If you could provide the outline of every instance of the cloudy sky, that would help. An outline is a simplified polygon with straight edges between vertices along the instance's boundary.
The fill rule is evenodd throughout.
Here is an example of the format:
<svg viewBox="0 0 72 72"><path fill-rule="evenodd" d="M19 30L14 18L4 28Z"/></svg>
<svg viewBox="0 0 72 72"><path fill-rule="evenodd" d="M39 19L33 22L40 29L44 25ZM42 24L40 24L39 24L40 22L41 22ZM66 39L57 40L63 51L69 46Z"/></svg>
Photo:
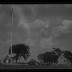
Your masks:
<svg viewBox="0 0 72 72"><path fill-rule="evenodd" d="M33 21L33 20L37 19L47 22L45 21L49 21L51 22L47 24L49 24L48 32L49 31L48 33L49 37L48 35L49 39L48 37L49 42L48 43L52 42L51 43L52 46L52 43L56 43L56 45L54 46L61 47L63 50L63 48L67 49L65 48L69 49L70 47L70 50L72 46L71 42L72 42L71 38L72 40L72 20L71 22L72 18L72 9L70 5L70 7L68 6L67 8L67 5L62 6L64 5L38 5L40 6L36 6L34 9L34 13L29 15L30 16L26 16L26 18L29 22ZM36 13L35 14L35 15L32 14ZM26 13L24 14L26 15Z"/></svg>
<svg viewBox="0 0 72 72"><path fill-rule="evenodd" d="M20 7L21 9L21 11L18 11L19 9L16 10L14 5L13 19L12 17L12 13L10 9L10 8L3 6L3 8L0 8L0 38L1 50L4 50L5 48L4 46L3 48L3 43L1 42L5 42L10 40L11 38L11 34L10 36L11 31L13 33L12 35L12 39L14 43L18 41L26 41L27 38L30 37L34 40L32 41L37 41L35 42L37 47L38 44L38 46L41 45L41 47L46 46L51 47L55 46L53 47L59 47L63 49L63 48L66 49L71 49L72 45L71 42L72 44L72 20L71 22L72 18L72 7L68 5L69 6L65 5L19 5L21 6L17 6L15 7ZM43 30L41 33L42 26L43 28L47 25L49 27L44 29L46 29L47 30ZM30 27L30 30L28 26L25 26L25 24L28 24ZM45 36L47 39L44 40ZM41 24L44 22L44 25ZM21 26L21 22L23 23ZM7 47L9 44L7 45L6 43ZM31 32L30 34L28 33ZM28 43L30 43L29 41Z"/></svg>

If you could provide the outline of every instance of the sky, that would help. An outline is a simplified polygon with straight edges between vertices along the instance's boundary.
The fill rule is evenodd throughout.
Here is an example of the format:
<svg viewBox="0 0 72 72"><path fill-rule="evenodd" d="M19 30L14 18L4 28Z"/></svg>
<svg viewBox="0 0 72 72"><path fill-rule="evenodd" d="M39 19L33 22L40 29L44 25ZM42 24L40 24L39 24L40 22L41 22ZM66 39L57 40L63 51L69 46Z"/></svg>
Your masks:
<svg viewBox="0 0 72 72"><path fill-rule="evenodd" d="M49 19L51 21L50 25L50 29L48 29L52 31L49 31L52 33L50 34L49 32L51 40L51 44L54 43L56 43L56 45L54 46L59 47L63 49L71 49L72 45L71 43L72 41L72 23L67 23L70 22L71 22L72 18L71 14L72 16L72 8L71 7L67 7L66 5L66 7L62 5L51 6L47 6L41 5L36 8L35 9L36 13L34 14L36 14L36 18L43 20L45 17L45 19ZM57 24L61 25L56 27L58 28L55 30L60 30L58 32L53 29L54 27L55 29L56 24ZM57 19L60 18L60 22L57 23ZM50 43L50 39L49 40L49 44Z"/></svg>
<svg viewBox="0 0 72 72"><path fill-rule="evenodd" d="M42 44L47 45L47 41L48 43L50 48L53 47L60 47L62 49L71 49L72 45L71 42L72 44L72 22L71 24L72 20L71 22L72 18L72 7L70 6L67 7L66 5L66 8L64 4L64 6L62 5L38 5L38 6L36 5L35 7L31 5L32 6L28 5L25 5L21 6L22 8L21 14L24 21L24 23L30 24L29 25L31 28L31 35L28 34L27 31L23 26L22 24L19 28L18 23L19 25L19 20L21 17L19 19L19 15L18 17L17 13L15 13L16 11L13 12L17 15L14 15L13 18L13 23L12 21L11 14L10 10L5 7L3 7L0 11L0 16L2 15L4 16L0 17L0 41L1 47L2 49L0 50L4 49L6 48L1 45L3 45L2 41L3 42L10 40L11 36L10 38L10 32L14 33L13 34L13 38L12 38L14 43L15 43L19 40L20 41L26 41L26 40L30 35L34 42L34 38L35 40L36 46L40 44L42 48ZM46 24L43 25L47 24L49 27L46 29L48 33L48 38L45 42L45 39L43 43L43 39L41 39L47 35L44 36L44 34L40 34L40 29L42 29L38 26L37 26L39 22L40 24L42 21ZM35 32L37 33L35 36ZM40 41L41 43L41 44L39 43ZM29 41L28 43L30 43ZM9 43L8 45L10 45ZM38 20L38 23L37 22Z"/></svg>

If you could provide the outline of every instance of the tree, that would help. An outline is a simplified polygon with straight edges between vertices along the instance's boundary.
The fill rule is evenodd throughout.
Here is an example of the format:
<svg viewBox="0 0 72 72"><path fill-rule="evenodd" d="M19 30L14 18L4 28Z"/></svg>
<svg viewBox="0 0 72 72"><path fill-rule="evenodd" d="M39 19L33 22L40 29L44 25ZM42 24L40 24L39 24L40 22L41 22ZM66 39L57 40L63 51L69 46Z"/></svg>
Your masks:
<svg viewBox="0 0 72 72"><path fill-rule="evenodd" d="M11 46L10 46L9 50L9 54L14 54L16 55L12 58L16 59L16 61L17 61L19 57L23 56L23 57L26 61L30 55L30 53L29 48L30 50L29 46L28 46L24 44L16 44Z"/></svg>

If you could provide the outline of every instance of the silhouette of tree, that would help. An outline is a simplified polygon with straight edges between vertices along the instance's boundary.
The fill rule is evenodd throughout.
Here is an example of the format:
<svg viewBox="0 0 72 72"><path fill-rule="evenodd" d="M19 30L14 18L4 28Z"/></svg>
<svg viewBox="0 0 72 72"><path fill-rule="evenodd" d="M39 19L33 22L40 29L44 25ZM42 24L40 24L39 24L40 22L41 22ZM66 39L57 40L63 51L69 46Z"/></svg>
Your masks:
<svg viewBox="0 0 72 72"><path fill-rule="evenodd" d="M40 62L48 64L57 63L58 61L57 60L59 56L56 55L55 52L46 52L38 55L38 60L39 58Z"/></svg>
<svg viewBox="0 0 72 72"><path fill-rule="evenodd" d="M12 58L15 59L17 61L19 57L23 56L25 61L26 60L27 60L30 55L30 51L28 50L30 50L29 46L28 46L24 44L15 44L11 46L10 46L9 50L9 54L14 54L16 55Z"/></svg>
<svg viewBox="0 0 72 72"><path fill-rule="evenodd" d="M64 57L71 62L72 65L72 52L68 50L65 50L64 53Z"/></svg>
<svg viewBox="0 0 72 72"><path fill-rule="evenodd" d="M53 48L53 50L59 57L61 55L63 51L59 48Z"/></svg>

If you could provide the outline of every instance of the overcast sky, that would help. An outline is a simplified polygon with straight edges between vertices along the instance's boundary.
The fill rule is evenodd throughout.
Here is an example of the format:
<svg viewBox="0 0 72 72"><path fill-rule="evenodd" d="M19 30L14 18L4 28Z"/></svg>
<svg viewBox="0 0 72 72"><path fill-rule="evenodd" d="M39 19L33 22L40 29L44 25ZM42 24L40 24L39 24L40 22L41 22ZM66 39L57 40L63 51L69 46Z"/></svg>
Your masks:
<svg viewBox="0 0 72 72"><path fill-rule="evenodd" d="M41 5L35 8L34 10L36 10L34 11L37 19L44 19L44 18L47 18L47 19L50 18L51 21L53 21L53 22L51 22L51 27L53 27L54 25L56 25L57 22L54 22L55 21L55 19L57 17L61 19L61 21L63 21L63 20L70 20L71 21L72 20L72 7L67 7L67 6L66 7L62 5L55 5L53 6L53 5L52 6L47 5L45 6L45 5ZM56 45L57 47L59 46L63 48L66 48L69 49L70 48L71 49L72 45L71 42L72 42L72 23L70 23L70 25L68 23L69 27L68 26L66 26L66 24L67 22L65 23L65 27L69 28L65 30L65 31L68 31L68 32L64 32L59 34L57 37L53 37L53 41L56 42ZM62 22L61 23L62 24ZM64 31L64 30L63 31Z"/></svg>
<svg viewBox="0 0 72 72"><path fill-rule="evenodd" d="M49 38L52 38L51 39L51 42L49 39L49 44L50 42L53 43L57 44L54 46L58 47L70 49L72 48L72 24L71 26L72 22L69 27L67 25L68 29L65 29L69 31L70 32L67 32L63 33L65 32L59 33L58 32L58 36L54 36L56 35L52 34L52 31L54 34L53 27L57 26L55 25L58 24L57 19L60 18L61 22L60 20L59 24L62 24L62 21L65 20L70 20L71 22L72 18L72 7L70 6L67 7L66 5L66 7L62 5L39 5L34 7L34 6L27 5L23 5L22 8L23 9L22 12L24 16L24 20L27 20L28 23L32 23L33 24L36 19L37 21L37 19L45 21L50 20L50 23L49 32L48 35L49 33ZM18 21L18 16L15 16L14 14L14 22L12 23L11 19L11 15L9 14L11 14L10 10L6 9L6 7L2 7L4 8L0 10L0 16L3 14L4 17L2 17L4 18L0 17L0 42L3 41L8 41L6 40L10 39L9 31L10 33L12 30L13 34L15 34L16 37L13 37L14 41L16 39L17 41L18 39L23 41L26 40L27 36L26 36L27 34L25 29L20 27L20 28L17 27Z"/></svg>

